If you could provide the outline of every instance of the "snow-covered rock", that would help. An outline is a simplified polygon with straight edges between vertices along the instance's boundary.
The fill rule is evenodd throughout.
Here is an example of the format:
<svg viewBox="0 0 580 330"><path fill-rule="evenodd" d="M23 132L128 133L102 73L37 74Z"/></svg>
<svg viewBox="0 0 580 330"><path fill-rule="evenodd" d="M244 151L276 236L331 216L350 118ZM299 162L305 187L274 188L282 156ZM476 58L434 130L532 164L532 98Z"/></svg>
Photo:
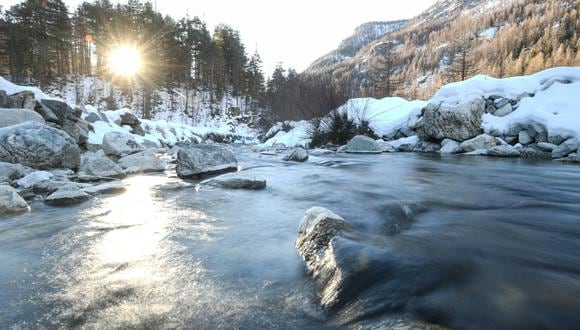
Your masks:
<svg viewBox="0 0 580 330"><path fill-rule="evenodd" d="M347 144L345 152L350 153L374 154L375 154L383 152L382 151L378 143L373 139L366 136L359 135L352 138Z"/></svg>
<svg viewBox="0 0 580 330"><path fill-rule="evenodd" d="M415 127L418 136L425 141L440 141L447 138L462 142L483 133L481 127L483 114L485 113L486 105L485 101L481 98L476 98L463 103L452 105L446 103L442 104L432 101L423 109L423 116Z"/></svg>
<svg viewBox="0 0 580 330"><path fill-rule="evenodd" d="M412 137L401 138L397 140L393 141L389 141L389 145L390 144L398 151L410 152L413 151L416 146L420 140L419 140L418 136L410 136Z"/></svg>
<svg viewBox="0 0 580 330"><path fill-rule="evenodd" d="M0 108L0 128L11 126L23 123L28 121L32 121L40 123L45 123L44 119L39 114L32 110L28 109L10 109Z"/></svg>
<svg viewBox="0 0 580 330"><path fill-rule="evenodd" d="M12 163L18 163L27 166L39 169L62 168L78 169L80 162L80 149L74 140L66 133L60 130L35 122L27 122L18 125L0 128L0 161Z"/></svg>
<svg viewBox="0 0 580 330"><path fill-rule="evenodd" d="M199 177L212 174L227 172L236 171L238 166L236 158L232 151L224 147L215 145L202 144L186 147L182 147L177 154L177 164L176 169L177 175L181 178Z"/></svg>
<svg viewBox="0 0 580 330"><path fill-rule="evenodd" d="M527 145L535 141L534 140L529 134L528 131L524 130L523 130L519 132L518 138L518 142L522 144L523 145Z"/></svg>
<svg viewBox="0 0 580 330"><path fill-rule="evenodd" d="M296 122L286 122L287 127L291 127L289 131L285 131L282 129L283 125L280 122L270 129L269 134L277 133L274 136L265 141L261 146L268 147L272 147L276 145L283 145L288 148L297 147L307 147L311 142L308 132L312 124L308 121L300 121Z"/></svg>
<svg viewBox="0 0 580 330"><path fill-rule="evenodd" d="M449 139L445 139L441 142L442 147L439 151L440 153L445 154L453 154L458 153L462 151L461 144L458 142L454 140Z"/></svg>
<svg viewBox="0 0 580 330"><path fill-rule="evenodd" d="M103 139L102 146L104 153L109 156L115 156L120 157L142 151L145 149L142 145L137 142L133 135L126 133L115 131L105 134Z"/></svg>
<svg viewBox="0 0 580 330"><path fill-rule="evenodd" d="M29 209L28 205L25 200L21 197L15 189L8 185L0 185L0 214L11 213L17 213L26 211Z"/></svg>

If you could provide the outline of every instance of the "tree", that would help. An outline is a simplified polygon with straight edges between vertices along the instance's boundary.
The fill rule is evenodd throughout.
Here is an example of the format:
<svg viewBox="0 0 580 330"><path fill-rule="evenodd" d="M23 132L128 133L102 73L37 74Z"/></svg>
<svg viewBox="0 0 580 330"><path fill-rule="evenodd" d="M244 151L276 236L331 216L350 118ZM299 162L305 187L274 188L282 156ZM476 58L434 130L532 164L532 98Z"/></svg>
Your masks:
<svg viewBox="0 0 580 330"><path fill-rule="evenodd" d="M396 61L394 52L395 44L393 41L388 41L379 44L374 47L372 51L375 55L371 61L370 65L369 65L375 76L373 82L372 95L379 98L386 97L391 97L400 87L403 81L399 78L396 77Z"/></svg>

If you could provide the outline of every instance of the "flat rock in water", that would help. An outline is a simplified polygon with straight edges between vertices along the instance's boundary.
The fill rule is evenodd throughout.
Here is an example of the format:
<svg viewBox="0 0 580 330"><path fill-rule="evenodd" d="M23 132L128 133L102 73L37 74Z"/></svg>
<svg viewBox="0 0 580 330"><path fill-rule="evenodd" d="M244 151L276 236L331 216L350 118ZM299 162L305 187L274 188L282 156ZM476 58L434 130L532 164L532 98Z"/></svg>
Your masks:
<svg viewBox="0 0 580 330"><path fill-rule="evenodd" d="M186 178L201 177L213 174L237 171L237 160L232 151L222 146L216 145L200 144L181 148L178 152L176 171L179 178Z"/></svg>
<svg viewBox="0 0 580 330"><path fill-rule="evenodd" d="M65 189L60 189L48 196L44 201L47 205L56 206L63 206L77 204L81 203L90 199L90 195L84 191L80 189L70 188Z"/></svg>
<svg viewBox="0 0 580 330"><path fill-rule="evenodd" d="M28 205L24 199L20 196L16 190L10 186L6 185L0 185L0 214L25 212L29 209Z"/></svg>
<svg viewBox="0 0 580 330"><path fill-rule="evenodd" d="M126 189L122 183L123 182L117 181L113 181L86 188L82 190L87 193L92 195L97 194L112 194L121 193L125 191L126 191Z"/></svg>
<svg viewBox="0 0 580 330"><path fill-rule="evenodd" d="M233 189L260 190L265 189L267 185L265 180L260 180L246 175L234 174L227 174L201 182L201 185L211 186L220 188Z"/></svg>
<svg viewBox="0 0 580 330"><path fill-rule="evenodd" d="M284 157L283 160L286 161L305 162L308 158L308 154L306 150L300 147L298 147L292 151L292 153Z"/></svg>
<svg viewBox="0 0 580 330"><path fill-rule="evenodd" d="M345 152L350 153L376 154L383 153L379 145L376 141L371 138L362 135L358 135L353 138L347 143Z"/></svg>
<svg viewBox="0 0 580 330"><path fill-rule="evenodd" d="M132 168L138 168L138 172L148 173L155 172L163 172L166 167L164 163L156 156L154 151L150 150L145 151L137 153L123 157L118 162L121 167L125 170Z"/></svg>

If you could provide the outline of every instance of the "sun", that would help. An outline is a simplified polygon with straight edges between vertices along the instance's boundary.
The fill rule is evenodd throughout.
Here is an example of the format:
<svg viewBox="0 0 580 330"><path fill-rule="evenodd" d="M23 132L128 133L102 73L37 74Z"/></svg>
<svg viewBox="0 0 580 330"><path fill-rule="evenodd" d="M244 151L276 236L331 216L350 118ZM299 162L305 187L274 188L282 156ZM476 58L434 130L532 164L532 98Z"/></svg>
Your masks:
<svg viewBox="0 0 580 330"><path fill-rule="evenodd" d="M142 63L140 51L137 48L129 46L123 46L112 50L109 54L108 59L108 65L109 69L113 74L122 76L129 77L133 76L138 73L141 68Z"/></svg>

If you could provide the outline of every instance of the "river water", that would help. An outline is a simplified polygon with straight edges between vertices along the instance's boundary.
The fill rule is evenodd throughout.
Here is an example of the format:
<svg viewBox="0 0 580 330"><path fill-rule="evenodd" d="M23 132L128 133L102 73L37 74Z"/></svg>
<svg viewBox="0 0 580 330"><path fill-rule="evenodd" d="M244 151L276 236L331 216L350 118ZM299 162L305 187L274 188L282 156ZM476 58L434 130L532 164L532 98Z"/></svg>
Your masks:
<svg viewBox="0 0 580 330"><path fill-rule="evenodd" d="M0 218L0 328L77 327L100 328L324 328L371 324L376 319L402 318L425 321L454 328L573 328L580 323L580 166L555 163L467 156L431 156L412 154L389 154L368 156L336 155L313 157L306 163L286 163L277 157L246 152L239 155L244 172L269 182L266 191L199 189L187 186L170 171L165 175L137 175L126 180L126 193L99 198L74 207L55 208L33 201L31 213ZM320 205L336 212L361 231L384 236L395 245L388 263L400 262L387 277L370 277L366 295L352 294L352 298L384 303L379 311L359 312L356 323L344 323L344 311L321 310L316 290L294 245L299 222L307 208ZM383 290L389 281L399 286L394 290Z"/></svg>

